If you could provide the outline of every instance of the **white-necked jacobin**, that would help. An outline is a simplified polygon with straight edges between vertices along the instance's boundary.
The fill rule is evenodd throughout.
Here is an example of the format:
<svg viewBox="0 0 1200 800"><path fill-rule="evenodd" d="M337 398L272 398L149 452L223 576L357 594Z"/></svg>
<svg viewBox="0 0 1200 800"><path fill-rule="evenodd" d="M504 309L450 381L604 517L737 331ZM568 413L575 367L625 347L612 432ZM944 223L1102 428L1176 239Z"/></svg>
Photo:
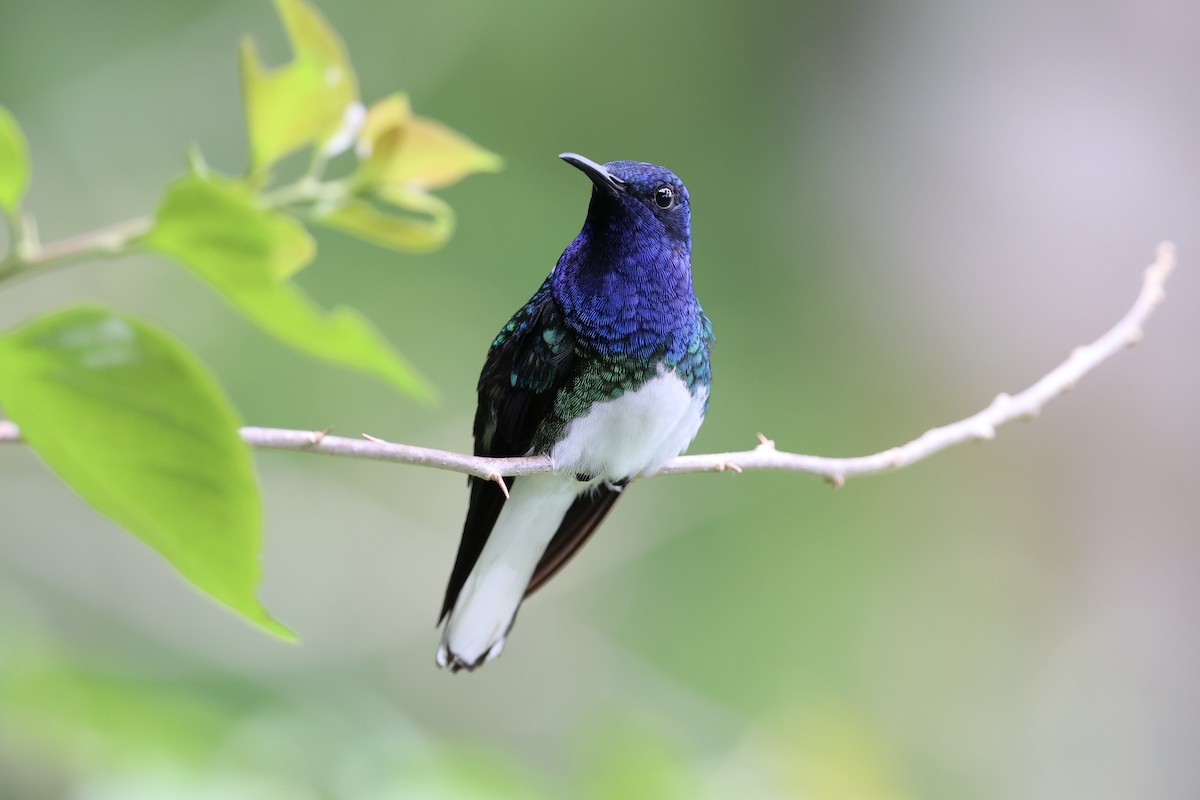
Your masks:
<svg viewBox="0 0 1200 800"><path fill-rule="evenodd" d="M685 450L696 435L707 409L711 376L709 350L714 339L711 324L694 295L691 272L690 200L684 184L668 169L648 163L616 161L602 165L570 152L560 157L585 173L594 185L584 226L535 295L501 330L492 343L478 383L478 405L474 425L475 455L495 457L549 454L554 472L507 479L508 499L496 482L471 477L469 510L442 609L444 627L436 663L455 671L475 668L499 655L521 602L553 576L592 535L631 479L654 472Z"/></svg>

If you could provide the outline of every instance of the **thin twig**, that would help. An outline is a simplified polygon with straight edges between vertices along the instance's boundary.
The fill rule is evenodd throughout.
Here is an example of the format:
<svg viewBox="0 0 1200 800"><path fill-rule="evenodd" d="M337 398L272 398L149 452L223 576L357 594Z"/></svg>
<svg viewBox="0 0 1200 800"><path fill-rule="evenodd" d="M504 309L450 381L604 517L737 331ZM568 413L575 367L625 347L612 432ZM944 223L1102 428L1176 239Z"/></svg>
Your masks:
<svg viewBox="0 0 1200 800"><path fill-rule="evenodd" d="M154 219L150 216L142 216L45 244L38 243L35 236L20 236L17 227L12 234L9 251L0 262L0 279L27 272L60 266L91 258L119 256L135 250L141 241L154 227ZM349 195L352 188L348 180L321 181L318 177L322 159L314 159L313 167L318 173L308 173L298 181L262 194L257 202L264 208L271 209L302 203L324 203L335 204ZM27 217L26 225L33 226L32 217Z"/></svg>
<svg viewBox="0 0 1200 800"><path fill-rule="evenodd" d="M29 253L12 252L5 263L6 270L0 271L0 277L5 272L21 272L69 263L86 258L120 255L128 251L135 241L150 230L153 221L147 217L141 217L43 245L35 245Z"/></svg>
<svg viewBox="0 0 1200 800"><path fill-rule="evenodd" d="M879 453L853 458L830 458L777 451L774 442L759 433L759 445L748 451L679 456L655 474L761 470L775 469L816 474L838 487L851 477L884 472L905 467L953 445L969 441L993 439L997 428L1013 420L1034 418L1047 402L1071 389L1084 375L1119 351L1140 341L1145 321L1164 298L1164 285L1175 265L1175 247L1167 242L1158 246L1155 260L1145 271L1142 288L1133 306L1112 328L1091 344L1075 349L1065 362L1017 395L1000 394L982 411L953 423L930 430L910 442ZM256 448L288 450L403 463L463 473L502 483L501 477L553 472L553 464L547 456L488 458L390 442L368 436L358 439L327 435L327 431L305 431L252 427L240 428L241 439ZM0 421L0 443L21 441L19 429L12 422Z"/></svg>

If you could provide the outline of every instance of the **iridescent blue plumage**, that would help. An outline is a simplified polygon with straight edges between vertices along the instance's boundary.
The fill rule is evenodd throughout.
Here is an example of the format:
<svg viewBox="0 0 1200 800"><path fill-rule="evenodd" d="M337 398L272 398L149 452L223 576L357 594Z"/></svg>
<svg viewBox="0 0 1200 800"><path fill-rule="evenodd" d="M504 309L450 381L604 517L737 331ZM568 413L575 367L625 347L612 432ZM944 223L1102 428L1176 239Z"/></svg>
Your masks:
<svg viewBox="0 0 1200 800"><path fill-rule="evenodd" d="M686 448L698 429L707 408L711 372L709 362L712 328L694 294L691 277L690 198L681 180L660 166L620 160L602 166L571 153L562 157L591 177L594 187L585 224L540 289L495 337L481 373L475 426L476 454L492 456L548 454L555 463L555 474L506 480L511 500L495 483L472 478L470 507L442 611L446 624L437 661L443 666L472 669L499 653L521 600L556 573L600 524L629 480L654 471Z"/></svg>

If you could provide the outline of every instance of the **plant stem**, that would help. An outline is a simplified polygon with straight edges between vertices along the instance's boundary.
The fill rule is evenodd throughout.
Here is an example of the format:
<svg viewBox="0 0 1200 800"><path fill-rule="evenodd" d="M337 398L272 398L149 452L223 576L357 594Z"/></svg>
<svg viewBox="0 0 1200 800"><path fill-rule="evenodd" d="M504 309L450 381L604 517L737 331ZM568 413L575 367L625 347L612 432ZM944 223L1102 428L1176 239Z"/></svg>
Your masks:
<svg viewBox="0 0 1200 800"><path fill-rule="evenodd" d="M152 223L150 217L141 217L44 245L34 245L30 252L21 252L21 247L15 242L8 255L0 265L0 280L24 271L61 265L83 258L117 255L128 250L134 241L149 231Z"/></svg>
<svg viewBox="0 0 1200 800"><path fill-rule="evenodd" d="M258 201L261 206L270 209L279 209L286 206L305 203L336 203L345 199L350 190L349 183L345 180L322 181L307 174L296 182L259 195Z"/></svg>
<svg viewBox="0 0 1200 800"><path fill-rule="evenodd" d="M153 218L144 216L40 246L36 241L24 241L19 220L6 217L10 231L10 242L8 252L0 262L0 281L31 270L63 265L83 259L119 255L130 251L141 237L152 229ZM264 208L275 209L290 205L313 202L335 203L345 198L350 189L346 180L322 181L310 173L293 183L260 195L259 202ZM314 168L319 171L324 162L315 160Z"/></svg>
<svg viewBox="0 0 1200 800"><path fill-rule="evenodd" d="M7 250L3 259L0 259L0 272L3 272L3 265L9 261L15 259L18 252L20 241L20 230L17 216L19 213L19 208L10 215L0 212L0 217L3 217L8 237Z"/></svg>
<svg viewBox="0 0 1200 800"><path fill-rule="evenodd" d="M30 256L24 259L24 265L29 268L45 266L49 264L86 256L119 254L129 248L133 241L149 232L153 222L150 217L139 217L42 246Z"/></svg>

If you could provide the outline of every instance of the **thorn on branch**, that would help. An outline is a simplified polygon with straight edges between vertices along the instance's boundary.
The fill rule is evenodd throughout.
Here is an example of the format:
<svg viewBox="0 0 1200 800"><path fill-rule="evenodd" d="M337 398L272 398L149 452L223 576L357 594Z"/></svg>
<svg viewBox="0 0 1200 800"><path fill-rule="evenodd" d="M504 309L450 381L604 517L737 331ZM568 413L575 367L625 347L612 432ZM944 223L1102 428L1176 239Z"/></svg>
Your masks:
<svg viewBox="0 0 1200 800"><path fill-rule="evenodd" d="M507 485L502 475L498 473L493 473L488 476L488 480L489 480L498 484L506 499L510 499L510 493Z"/></svg>
<svg viewBox="0 0 1200 800"><path fill-rule="evenodd" d="M846 479L843 474L838 473L836 474L826 475L824 479L833 489L841 489L845 484Z"/></svg>
<svg viewBox="0 0 1200 800"><path fill-rule="evenodd" d="M760 432L756 434L760 444L756 448L756 450L775 450L775 441L766 437L763 433Z"/></svg>
<svg viewBox="0 0 1200 800"><path fill-rule="evenodd" d="M899 448L892 448L884 453L887 461L887 467L893 469L903 466L903 451Z"/></svg>
<svg viewBox="0 0 1200 800"><path fill-rule="evenodd" d="M331 427L327 427L319 431L313 431L310 436L310 443L313 445L317 445L327 436L331 433L332 429Z"/></svg>
<svg viewBox="0 0 1200 800"><path fill-rule="evenodd" d="M737 464L731 461L727 461L720 464L719 471L724 471L729 470L739 474L743 472L742 468Z"/></svg>
<svg viewBox="0 0 1200 800"><path fill-rule="evenodd" d="M369 434L364 433L360 435L368 441L379 444L389 444L386 440L375 437Z"/></svg>
<svg viewBox="0 0 1200 800"><path fill-rule="evenodd" d="M996 432L994 426L987 424L979 424L973 428L971 435L973 439L984 441L990 441L995 438Z"/></svg>

